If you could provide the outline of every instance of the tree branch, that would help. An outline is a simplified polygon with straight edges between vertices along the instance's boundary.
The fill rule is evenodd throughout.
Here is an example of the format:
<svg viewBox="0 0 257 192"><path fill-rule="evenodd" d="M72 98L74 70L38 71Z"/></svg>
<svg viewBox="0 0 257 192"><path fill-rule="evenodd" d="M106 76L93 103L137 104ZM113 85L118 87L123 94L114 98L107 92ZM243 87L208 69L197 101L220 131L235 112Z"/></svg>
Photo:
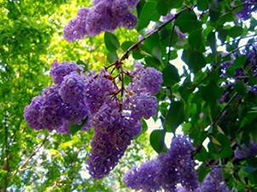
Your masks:
<svg viewBox="0 0 257 192"><path fill-rule="evenodd" d="M176 19L181 13L187 9L189 8L184 8L186 9L182 9L181 11L174 15L175 16L164 23L148 34L137 42L128 48L123 54L119 60L120 62L128 58L129 55L131 51L132 51L138 48L140 44L150 37L154 34L160 31L161 30L167 25Z"/></svg>

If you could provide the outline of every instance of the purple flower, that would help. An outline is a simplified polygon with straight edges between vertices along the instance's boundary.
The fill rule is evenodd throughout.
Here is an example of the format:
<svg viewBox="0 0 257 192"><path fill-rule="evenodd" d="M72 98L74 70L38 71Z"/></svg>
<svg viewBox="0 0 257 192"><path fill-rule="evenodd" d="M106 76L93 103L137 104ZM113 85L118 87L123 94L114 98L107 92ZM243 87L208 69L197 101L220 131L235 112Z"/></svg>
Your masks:
<svg viewBox="0 0 257 192"><path fill-rule="evenodd" d="M141 124L140 122L121 113L119 109L119 104L114 102L110 102L103 105L100 109L95 115L93 120L93 124L95 128L95 133L91 145L92 149L91 149L89 158L87 160L88 170L92 177L99 179L103 177L109 173L117 164L119 160L123 155L128 146L133 138L138 135L141 129Z"/></svg>
<svg viewBox="0 0 257 192"><path fill-rule="evenodd" d="M108 30L110 25L113 25L113 20L116 22L116 21L112 14L112 10L111 5L112 7L112 2L109 2L104 1L100 2L91 9L88 15L87 20L86 29L88 33L89 36L94 36L99 34L103 31L107 31ZM115 29L118 25L119 24L115 22L116 26Z"/></svg>
<svg viewBox="0 0 257 192"><path fill-rule="evenodd" d="M156 115L157 113L157 106L158 106L156 97L153 96L148 93L144 93L144 92L140 94L135 94L129 98L127 102L129 106L128 105L127 109L131 110L131 114L134 118L139 119L143 118L148 119L152 116Z"/></svg>
<svg viewBox="0 0 257 192"><path fill-rule="evenodd" d="M246 20L250 18L251 17L251 13L256 11L257 9L257 0L241 0L243 5L244 3L245 5L243 7L242 11L238 12L237 11L237 16L243 20Z"/></svg>
<svg viewBox="0 0 257 192"><path fill-rule="evenodd" d="M33 98L31 104L26 107L24 113L24 117L30 127L34 129L40 129L45 128L50 131L54 130L59 133L70 133L69 127L73 124L80 124L83 119L90 118L90 111L86 102L81 102L75 105L71 105L63 102L62 98L59 94L59 87L56 85L51 85L43 90L41 95Z"/></svg>
<svg viewBox="0 0 257 192"><path fill-rule="evenodd" d="M140 92L144 91L148 92L153 95L158 93L161 88L163 80L162 75L163 74L154 68L148 67L150 68L142 68L136 69L134 74L135 76L132 81L133 82L129 85L129 89L130 89L136 93L140 93Z"/></svg>
<svg viewBox="0 0 257 192"><path fill-rule="evenodd" d="M87 34L86 25L88 14L90 10L86 8L83 8L79 10L77 17L69 22L67 26L64 27L64 38L68 41L74 41L80 39L81 39Z"/></svg>
<svg viewBox="0 0 257 192"><path fill-rule="evenodd" d="M39 121L40 113L41 110L43 105L43 97L41 96L37 96L33 98L31 104L26 106L24 112L24 118L25 120L31 128L39 130L40 129L44 128L41 122Z"/></svg>
<svg viewBox="0 0 257 192"><path fill-rule="evenodd" d="M93 36L100 34L102 32L107 31L112 32L118 27L123 26L128 28L132 28L136 26L137 18L130 11L135 8L139 0L94 0L93 3L94 6L89 10L89 9L84 8L79 11L77 18L73 19L69 23L64 29L64 36L66 40L70 41L74 41L82 38L86 35Z"/></svg>
<svg viewBox="0 0 257 192"><path fill-rule="evenodd" d="M93 74L88 77L87 76L87 81L88 85L86 91L86 99L88 104L91 111L91 113L96 113L103 104L110 99L110 94L115 92L117 89L116 85L109 79L106 77L110 74L104 70L102 70L97 76Z"/></svg>
<svg viewBox="0 0 257 192"><path fill-rule="evenodd" d="M130 12L129 11L125 13L124 14L121 18L121 20L122 26L123 26L130 29L131 28L135 28L137 24L137 17Z"/></svg>
<svg viewBox="0 0 257 192"><path fill-rule="evenodd" d="M247 145L243 144L241 149L237 148L234 153L236 159L242 159L250 157L255 157L253 156L257 155L257 143L253 142L252 140L249 145L250 146L245 146Z"/></svg>
<svg viewBox="0 0 257 192"><path fill-rule="evenodd" d="M220 168L216 167L214 167L210 173L206 176L203 182L197 189L196 192L218 192L216 191L223 192L230 192L230 191L227 187L223 181L223 178L222 173Z"/></svg>
<svg viewBox="0 0 257 192"><path fill-rule="evenodd" d="M197 188L198 185L196 172L194 169L194 162L192 158L193 147L190 141L185 137L180 136L173 139L170 148L166 154L159 155L157 159L144 163L141 166L133 168L126 173L123 179L124 183L129 187L136 190L152 191L156 191L162 189L166 191L175 191L177 183L179 183L189 191Z"/></svg>
<svg viewBox="0 0 257 192"><path fill-rule="evenodd" d="M160 190L162 184L160 178L161 173L162 174L160 169L161 165L161 162L157 159L155 160L149 161L144 163L139 166L141 167L134 167L126 173L124 177L123 176L123 181L126 185L126 186L135 190L143 190L147 192L156 191Z"/></svg>
<svg viewBox="0 0 257 192"><path fill-rule="evenodd" d="M78 71L83 71L83 67L78 65L75 63L71 62L71 63L64 61L60 63L57 62L57 60L54 60L50 71L50 75L52 76L54 83L59 84L62 82L65 76L70 74L71 72Z"/></svg>
<svg viewBox="0 0 257 192"><path fill-rule="evenodd" d="M60 95L62 99L65 103L73 105L77 105L80 103L84 102L85 98L86 91L87 87L87 83L84 76L79 74L75 72L74 72L64 77L64 79L60 85L59 92Z"/></svg>

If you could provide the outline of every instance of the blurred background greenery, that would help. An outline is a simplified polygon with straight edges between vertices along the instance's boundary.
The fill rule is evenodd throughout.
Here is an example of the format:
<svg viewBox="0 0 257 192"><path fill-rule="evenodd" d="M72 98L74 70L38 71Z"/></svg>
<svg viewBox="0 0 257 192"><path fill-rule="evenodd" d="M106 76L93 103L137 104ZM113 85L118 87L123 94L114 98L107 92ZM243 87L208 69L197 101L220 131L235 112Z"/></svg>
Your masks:
<svg viewBox="0 0 257 192"><path fill-rule="evenodd" d="M31 102L32 97L39 95L42 89L52 83L48 72L54 59L61 61L75 61L86 66L87 68L96 70L105 65L107 52L104 45L103 34L93 38L88 38L74 42L67 42L62 36L63 28L76 14L79 8L90 5L90 0L51 0L18 0L0 0L0 191L112 191L127 191L122 184L122 176L125 170L131 167L135 162L139 163L148 159L153 152L150 146L148 134L142 135L135 140L120 163L108 177L95 182L88 174L85 168L85 162L90 146L90 142L93 132L77 132L75 136L67 135L60 135L43 131L35 131L29 128L24 121L23 116L24 107ZM136 31L125 31L125 29L118 29L115 33L121 42L127 40L138 40Z"/></svg>

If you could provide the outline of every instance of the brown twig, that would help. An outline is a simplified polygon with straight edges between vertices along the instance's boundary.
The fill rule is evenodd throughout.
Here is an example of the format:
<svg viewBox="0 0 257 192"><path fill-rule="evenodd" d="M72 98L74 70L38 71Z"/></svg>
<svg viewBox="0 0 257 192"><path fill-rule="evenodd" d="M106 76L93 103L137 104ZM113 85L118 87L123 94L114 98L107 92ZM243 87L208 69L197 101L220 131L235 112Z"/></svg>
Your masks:
<svg viewBox="0 0 257 192"><path fill-rule="evenodd" d="M122 61L128 58L128 57L130 53L131 52L139 47L142 42L143 42L151 36L156 33L163 29L164 27L173 21L184 11L188 9L187 7L186 9L182 9L181 11L174 15L174 17L170 19L158 27L154 30L138 41L127 49L123 54L120 59L120 61Z"/></svg>

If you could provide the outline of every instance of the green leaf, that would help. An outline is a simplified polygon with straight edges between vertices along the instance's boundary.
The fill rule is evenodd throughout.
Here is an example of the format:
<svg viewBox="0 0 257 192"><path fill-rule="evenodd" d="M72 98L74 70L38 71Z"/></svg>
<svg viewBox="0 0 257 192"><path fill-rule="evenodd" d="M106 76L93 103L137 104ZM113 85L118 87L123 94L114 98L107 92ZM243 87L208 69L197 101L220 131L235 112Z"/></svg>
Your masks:
<svg viewBox="0 0 257 192"><path fill-rule="evenodd" d="M145 56L145 61L147 65L147 67L153 67L158 69L161 65L161 62L157 59L156 58L147 56L146 58Z"/></svg>
<svg viewBox="0 0 257 192"><path fill-rule="evenodd" d="M231 28L230 29L228 32L228 33L230 37L235 38L241 36L243 33L243 28L239 26L235 26Z"/></svg>
<svg viewBox="0 0 257 192"><path fill-rule="evenodd" d="M88 119L88 117L87 117L83 120L82 121L80 125L77 125L75 124L70 127L70 130L72 134L73 135L80 130L81 130L82 127L87 123Z"/></svg>
<svg viewBox="0 0 257 192"><path fill-rule="evenodd" d="M240 81L236 81L235 87L235 91L241 95L245 95L247 91L247 89L244 83L245 82Z"/></svg>
<svg viewBox="0 0 257 192"><path fill-rule="evenodd" d="M218 99L221 95L223 91L222 90L217 84L215 81L210 82L208 85L207 85L200 88L202 97L203 99L204 100L209 103L217 105L216 104Z"/></svg>
<svg viewBox="0 0 257 192"><path fill-rule="evenodd" d="M198 175L198 179L199 181L203 181L205 177L208 173L209 171L208 172L208 167L205 166L205 164L201 164L201 165L197 170Z"/></svg>
<svg viewBox="0 0 257 192"><path fill-rule="evenodd" d="M211 3L209 8L210 20L213 22L217 21L219 18L221 14L220 11L220 2L216 1L212 1L212 3Z"/></svg>
<svg viewBox="0 0 257 192"><path fill-rule="evenodd" d="M120 46L119 40L118 39L114 34L107 32L105 32L104 37L105 44L107 49L111 52L116 51Z"/></svg>
<svg viewBox="0 0 257 192"><path fill-rule="evenodd" d="M215 32L210 32L207 37L207 39L208 41L213 54L216 54L217 52L216 39Z"/></svg>
<svg viewBox="0 0 257 192"><path fill-rule="evenodd" d="M171 4L170 0L159 0L157 5L157 9L160 14L163 15L167 15L169 12L171 8Z"/></svg>
<svg viewBox="0 0 257 192"><path fill-rule="evenodd" d="M160 37L157 32L156 34L153 35L145 40L142 46L142 50L143 50L151 55L160 61L161 61L162 49L162 45L160 41Z"/></svg>
<svg viewBox="0 0 257 192"><path fill-rule="evenodd" d="M125 51L134 44L132 41L126 41L122 43L121 47L123 51Z"/></svg>
<svg viewBox="0 0 257 192"><path fill-rule="evenodd" d="M218 134L216 137L216 138L219 142L221 145L221 151L219 152L219 156L223 158L230 157L233 153L233 151L231 147L231 143L228 138L228 137L222 134Z"/></svg>
<svg viewBox="0 0 257 192"><path fill-rule="evenodd" d="M194 73L198 71L204 67L206 63L205 59L202 53L198 51L194 51L189 49L188 50L184 50L182 55L182 59Z"/></svg>
<svg viewBox="0 0 257 192"><path fill-rule="evenodd" d="M156 8L157 4L157 2L152 2L150 1L145 3L139 18L137 30L139 31L146 27L147 27L151 20L152 21L158 21L160 17L160 15L157 10Z"/></svg>
<svg viewBox="0 0 257 192"><path fill-rule="evenodd" d="M107 60L110 64L111 63L115 62L118 58L118 56L116 52L115 51L113 52L109 52L107 55Z"/></svg>
<svg viewBox="0 0 257 192"><path fill-rule="evenodd" d="M166 151L166 147L164 142L165 136L165 132L162 130L155 130L151 132L150 139L150 143L154 150L158 153L164 152Z"/></svg>
<svg viewBox="0 0 257 192"><path fill-rule="evenodd" d="M202 30L196 30L192 31L189 35L188 40L190 46L192 50L199 50L204 51L203 39Z"/></svg>
<svg viewBox="0 0 257 192"><path fill-rule="evenodd" d="M202 11L207 10L209 5L209 4L208 0L197 0L197 7Z"/></svg>
<svg viewBox="0 0 257 192"><path fill-rule="evenodd" d="M175 132L176 128L181 124L183 123L184 119L184 106L183 102L179 101L172 101L170 105L170 107L167 115L165 119L165 130L168 132Z"/></svg>
<svg viewBox="0 0 257 192"><path fill-rule="evenodd" d="M171 86L180 81L180 77L178 71L178 70L174 65L170 64L168 64L164 69L162 72L163 72L163 85L166 86Z"/></svg>
<svg viewBox="0 0 257 192"><path fill-rule="evenodd" d="M132 51L133 58L137 60L141 59L145 57L141 52L139 49L135 49L137 50Z"/></svg>
<svg viewBox="0 0 257 192"><path fill-rule="evenodd" d="M160 14L162 15L166 15L170 12L171 8L180 8L183 4L183 0L159 0L157 5L157 9Z"/></svg>
<svg viewBox="0 0 257 192"><path fill-rule="evenodd" d="M148 130L148 126L145 120L142 119L141 121L142 123L142 129L141 133L143 133L147 131Z"/></svg>
<svg viewBox="0 0 257 192"><path fill-rule="evenodd" d="M184 11L182 11L184 12L180 14L176 20L175 24L178 26L183 33L190 32L194 30L202 28L201 27L201 23L198 21L196 16L194 12L186 10Z"/></svg>

